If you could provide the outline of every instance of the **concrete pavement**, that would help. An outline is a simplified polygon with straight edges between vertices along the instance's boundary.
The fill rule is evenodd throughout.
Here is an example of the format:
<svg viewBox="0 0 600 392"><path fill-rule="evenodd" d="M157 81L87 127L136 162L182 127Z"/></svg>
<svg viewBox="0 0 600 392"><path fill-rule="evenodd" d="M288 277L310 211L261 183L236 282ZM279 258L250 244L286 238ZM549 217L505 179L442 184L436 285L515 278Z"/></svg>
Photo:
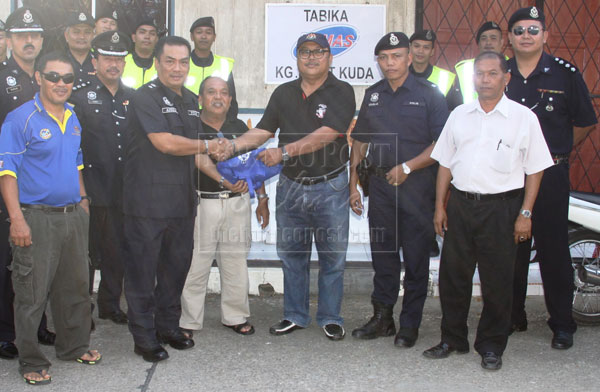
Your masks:
<svg viewBox="0 0 600 392"><path fill-rule="evenodd" d="M542 297L528 297L529 331L512 335L503 359L503 368L497 372L484 371L480 366L480 357L472 351L466 355L454 355L442 360L431 360L422 356L422 351L439 342L440 307L438 298L428 297L419 339L415 347L406 350L393 347L393 337L360 342L350 336L351 330L363 324L370 316L372 311L368 295L348 295L344 298L343 313L347 330L347 337L341 342L330 342L314 322L309 328L278 337L269 334L268 328L281 317L283 298L278 295L270 297L251 297L252 322L257 329L253 336L240 336L220 324L219 295L209 295L204 329L195 335L196 347L186 351L178 351L168 347L170 359L157 364L147 363L133 353L133 342L126 327L104 320L96 320L97 329L92 335L92 347L101 350L104 359L97 367L56 360L52 347L43 347L53 364L50 370L53 380L50 385L39 388L43 391L287 391L479 391L555 391L600 390L600 383L596 377L600 346L600 328L580 327L575 337L575 346L566 352L550 349L551 332L545 325L546 313ZM26 386L17 372L17 361L0 360L0 391L5 392L32 390L32 386ZM471 327L471 343L482 303L473 297L469 323ZM311 311L316 311L316 297L311 297Z"/></svg>

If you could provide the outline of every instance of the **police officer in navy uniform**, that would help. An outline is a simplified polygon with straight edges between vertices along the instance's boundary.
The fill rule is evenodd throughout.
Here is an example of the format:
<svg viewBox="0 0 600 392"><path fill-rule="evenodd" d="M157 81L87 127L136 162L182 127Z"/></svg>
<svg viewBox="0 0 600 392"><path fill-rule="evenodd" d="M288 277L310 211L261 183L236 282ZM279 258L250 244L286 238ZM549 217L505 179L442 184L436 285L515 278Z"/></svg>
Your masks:
<svg viewBox="0 0 600 392"><path fill-rule="evenodd" d="M403 303L399 321L400 327L394 343L399 347L412 347L416 342L427 292L429 273L429 253L434 234L433 221L436 172L430 154L448 116L448 111L445 98L436 85L422 78L415 77L408 71L411 60L408 37L403 33L393 32L385 35L374 48L378 64L385 78L367 89L352 136L353 142L351 155L350 206L357 215L362 215L363 205L357 188L358 178L356 167L363 158L370 143L369 159L371 170L369 185L369 219L371 251L375 273L372 297L374 316L363 326L354 330L352 336L362 339L371 339L381 336L392 336L396 331L393 316L393 308L398 298L400 286L401 263L399 252L401 246L405 266Z"/></svg>
<svg viewBox="0 0 600 392"><path fill-rule="evenodd" d="M509 62L511 77L506 93L508 97L532 109L539 119L545 139L554 160L554 166L546 169L532 213L532 230L536 246L547 309L550 316L548 324L553 332L552 347L556 349L569 349L572 345L576 325L572 317L572 304L574 288L573 273L568 245L569 169L568 157L574 146L580 143L595 126L597 121L588 90L580 72L568 61L544 52L543 48L548 36L543 12L535 7L518 9L511 17L508 24L509 31L508 36L515 55ZM512 330L523 331L528 328L524 306L527 288L528 265L530 256L530 241L526 241L519 247L515 269L514 293L512 319Z"/></svg>
<svg viewBox="0 0 600 392"><path fill-rule="evenodd" d="M85 12L71 12L68 17L67 24L64 35L67 45L67 49L65 52L71 61L76 77L74 85L74 89L79 89L90 84L95 71L92 63L91 46L91 42L94 36L95 21L92 16Z"/></svg>
<svg viewBox="0 0 600 392"><path fill-rule="evenodd" d="M88 195L92 201L90 208L90 259L92 260L90 286L93 284L93 272L97 269L101 269L101 279L98 291L98 313L100 319L109 319L118 324L127 324L127 318L120 308L120 302L124 273L124 254L122 204L123 169L127 134L129 125L129 107L134 90L123 85L120 79L125 64L124 60L131 42L125 34L115 31L108 31L97 36L92 42L93 63L97 73L91 80L91 84L83 88L75 89L70 99L83 129L81 145L85 167L82 173Z"/></svg>
<svg viewBox="0 0 600 392"><path fill-rule="evenodd" d="M193 347L194 341L184 336L179 327L181 312L180 299L192 257L194 224L197 204L197 196L194 185L194 155L217 149L218 140L206 141L197 140L202 132L197 96L183 86L189 69L191 47L184 38L169 36L158 41L155 52L158 78L138 89L132 98L130 137L127 149L123 188L124 229L127 253L125 268L125 293L128 305L129 328L134 338L134 352L150 362L157 362L168 358L168 353L159 343L168 343L171 347L181 350Z"/></svg>
<svg viewBox="0 0 600 392"><path fill-rule="evenodd" d="M12 50L11 58L7 60L4 68L0 72L0 126L4 121L6 115L10 112L33 98L39 87L34 77L34 65L43 43L42 33L44 31L39 14L32 8L21 8L10 14L6 22L7 39ZM10 272L7 268L11 262L12 256L8 240L9 228L8 216L3 202L0 198L0 238L5 240L0 241L0 358L12 359L17 357L18 352L13 342L15 338L13 304L13 292ZM45 313L42 318L38 332L38 338L40 343L48 345L54 345L55 334L47 330Z"/></svg>

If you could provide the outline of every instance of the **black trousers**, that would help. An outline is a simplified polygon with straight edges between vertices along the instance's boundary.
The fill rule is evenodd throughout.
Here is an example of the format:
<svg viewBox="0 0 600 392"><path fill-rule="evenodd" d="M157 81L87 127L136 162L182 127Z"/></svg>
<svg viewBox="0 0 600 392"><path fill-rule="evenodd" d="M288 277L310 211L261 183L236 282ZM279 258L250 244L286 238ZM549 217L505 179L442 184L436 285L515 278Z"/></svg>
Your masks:
<svg viewBox="0 0 600 392"><path fill-rule="evenodd" d="M572 317L572 307L574 287L573 269L571 263L568 245L568 216L570 183L569 182L569 167L567 163L561 163L545 170L533 211L532 222L532 230L535 241L541 276L543 284L546 307L550 316L548 324L552 331L563 331L573 333L577 330L577 326ZM525 319L525 303L531 243L520 244L515 270L514 301L512 311L513 324L521 322Z"/></svg>
<svg viewBox="0 0 600 392"><path fill-rule="evenodd" d="M369 221L371 250L374 272L374 288L372 300L393 306L398 298L400 287L401 261L399 251L402 247L405 271L403 302L399 320L401 328L419 328L422 318L422 313L427 294L429 274L429 254L433 237L434 187L432 173L424 172L409 176L406 182L397 187L388 184L383 178L371 176L369 182Z"/></svg>
<svg viewBox="0 0 600 392"><path fill-rule="evenodd" d="M473 276L477 265L480 279L483 302L483 309L479 323L474 347L479 353L492 352L502 355L506 345L511 322L510 314L512 302L512 284L516 246L513 235L515 222L522 203L522 195L505 200L469 200L457 192L451 191L447 208L448 226L441 255L439 284L442 313L442 341L454 347L465 350L469 348L467 321L472 293Z"/></svg>
<svg viewBox="0 0 600 392"><path fill-rule="evenodd" d="M124 228L126 241L125 284L125 294L128 306L129 329L133 336L136 345L149 349L159 345L155 333L178 329L181 315L181 295L190 265L193 249L194 217L160 219L137 217L124 215Z"/></svg>
<svg viewBox="0 0 600 392"><path fill-rule="evenodd" d="M8 268L12 261L12 254L10 244L8 240L9 236L10 223L8 221L8 216L3 203L0 203L0 297L0 342L12 342L15 340L14 311L13 305L14 295L11 276L11 272ZM47 319L44 312L38 330L43 332L47 327Z"/></svg>
<svg viewBox="0 0 600 392"><path fill-rule="evenodd" d="M99 287L97 300L99 313L112 313L120 310L120 299L122 291L125 267L124 262L124 252L123 213L119 207L106 207L90 206L90 256L93 261L92 269L99 267L101 274L101 279Z"/></svg>

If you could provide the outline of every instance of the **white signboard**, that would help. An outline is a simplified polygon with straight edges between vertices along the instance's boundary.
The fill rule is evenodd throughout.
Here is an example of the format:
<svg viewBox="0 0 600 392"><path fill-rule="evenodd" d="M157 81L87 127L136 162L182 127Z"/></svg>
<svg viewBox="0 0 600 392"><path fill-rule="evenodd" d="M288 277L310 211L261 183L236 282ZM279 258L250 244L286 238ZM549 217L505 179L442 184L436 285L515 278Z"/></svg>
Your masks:
<svg viewBox="0 0 600 392"><path fill-rule="evenodd" d="M266 84L279 84L298 78L295 49L297 39L303 34L310 32L322 33L327 37L334 57L331 70L336 77L351 84L358 85L370 85L381 79L373 51L376 44L385 33L386 19L385 5L338 5L292 4L266 4L265 80Z"/></svg>

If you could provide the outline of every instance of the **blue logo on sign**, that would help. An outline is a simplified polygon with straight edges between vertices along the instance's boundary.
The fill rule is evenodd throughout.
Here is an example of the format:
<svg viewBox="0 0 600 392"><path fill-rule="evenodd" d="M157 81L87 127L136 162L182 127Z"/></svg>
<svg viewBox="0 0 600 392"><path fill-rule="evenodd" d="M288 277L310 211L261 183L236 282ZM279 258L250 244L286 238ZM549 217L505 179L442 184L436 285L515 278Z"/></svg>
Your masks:
<svg viewBox="0 0 600 392"><path fill-rule="evenodd" d="M348 51L354 47L358 39L358 33L356 29L348 25L339 25L335 26L329 26L313 32L320 33L326 36L330 46L331 52L334 57L338 56ZM293 52L293 56L296 57L296 48L294 45Z"/></svg>

